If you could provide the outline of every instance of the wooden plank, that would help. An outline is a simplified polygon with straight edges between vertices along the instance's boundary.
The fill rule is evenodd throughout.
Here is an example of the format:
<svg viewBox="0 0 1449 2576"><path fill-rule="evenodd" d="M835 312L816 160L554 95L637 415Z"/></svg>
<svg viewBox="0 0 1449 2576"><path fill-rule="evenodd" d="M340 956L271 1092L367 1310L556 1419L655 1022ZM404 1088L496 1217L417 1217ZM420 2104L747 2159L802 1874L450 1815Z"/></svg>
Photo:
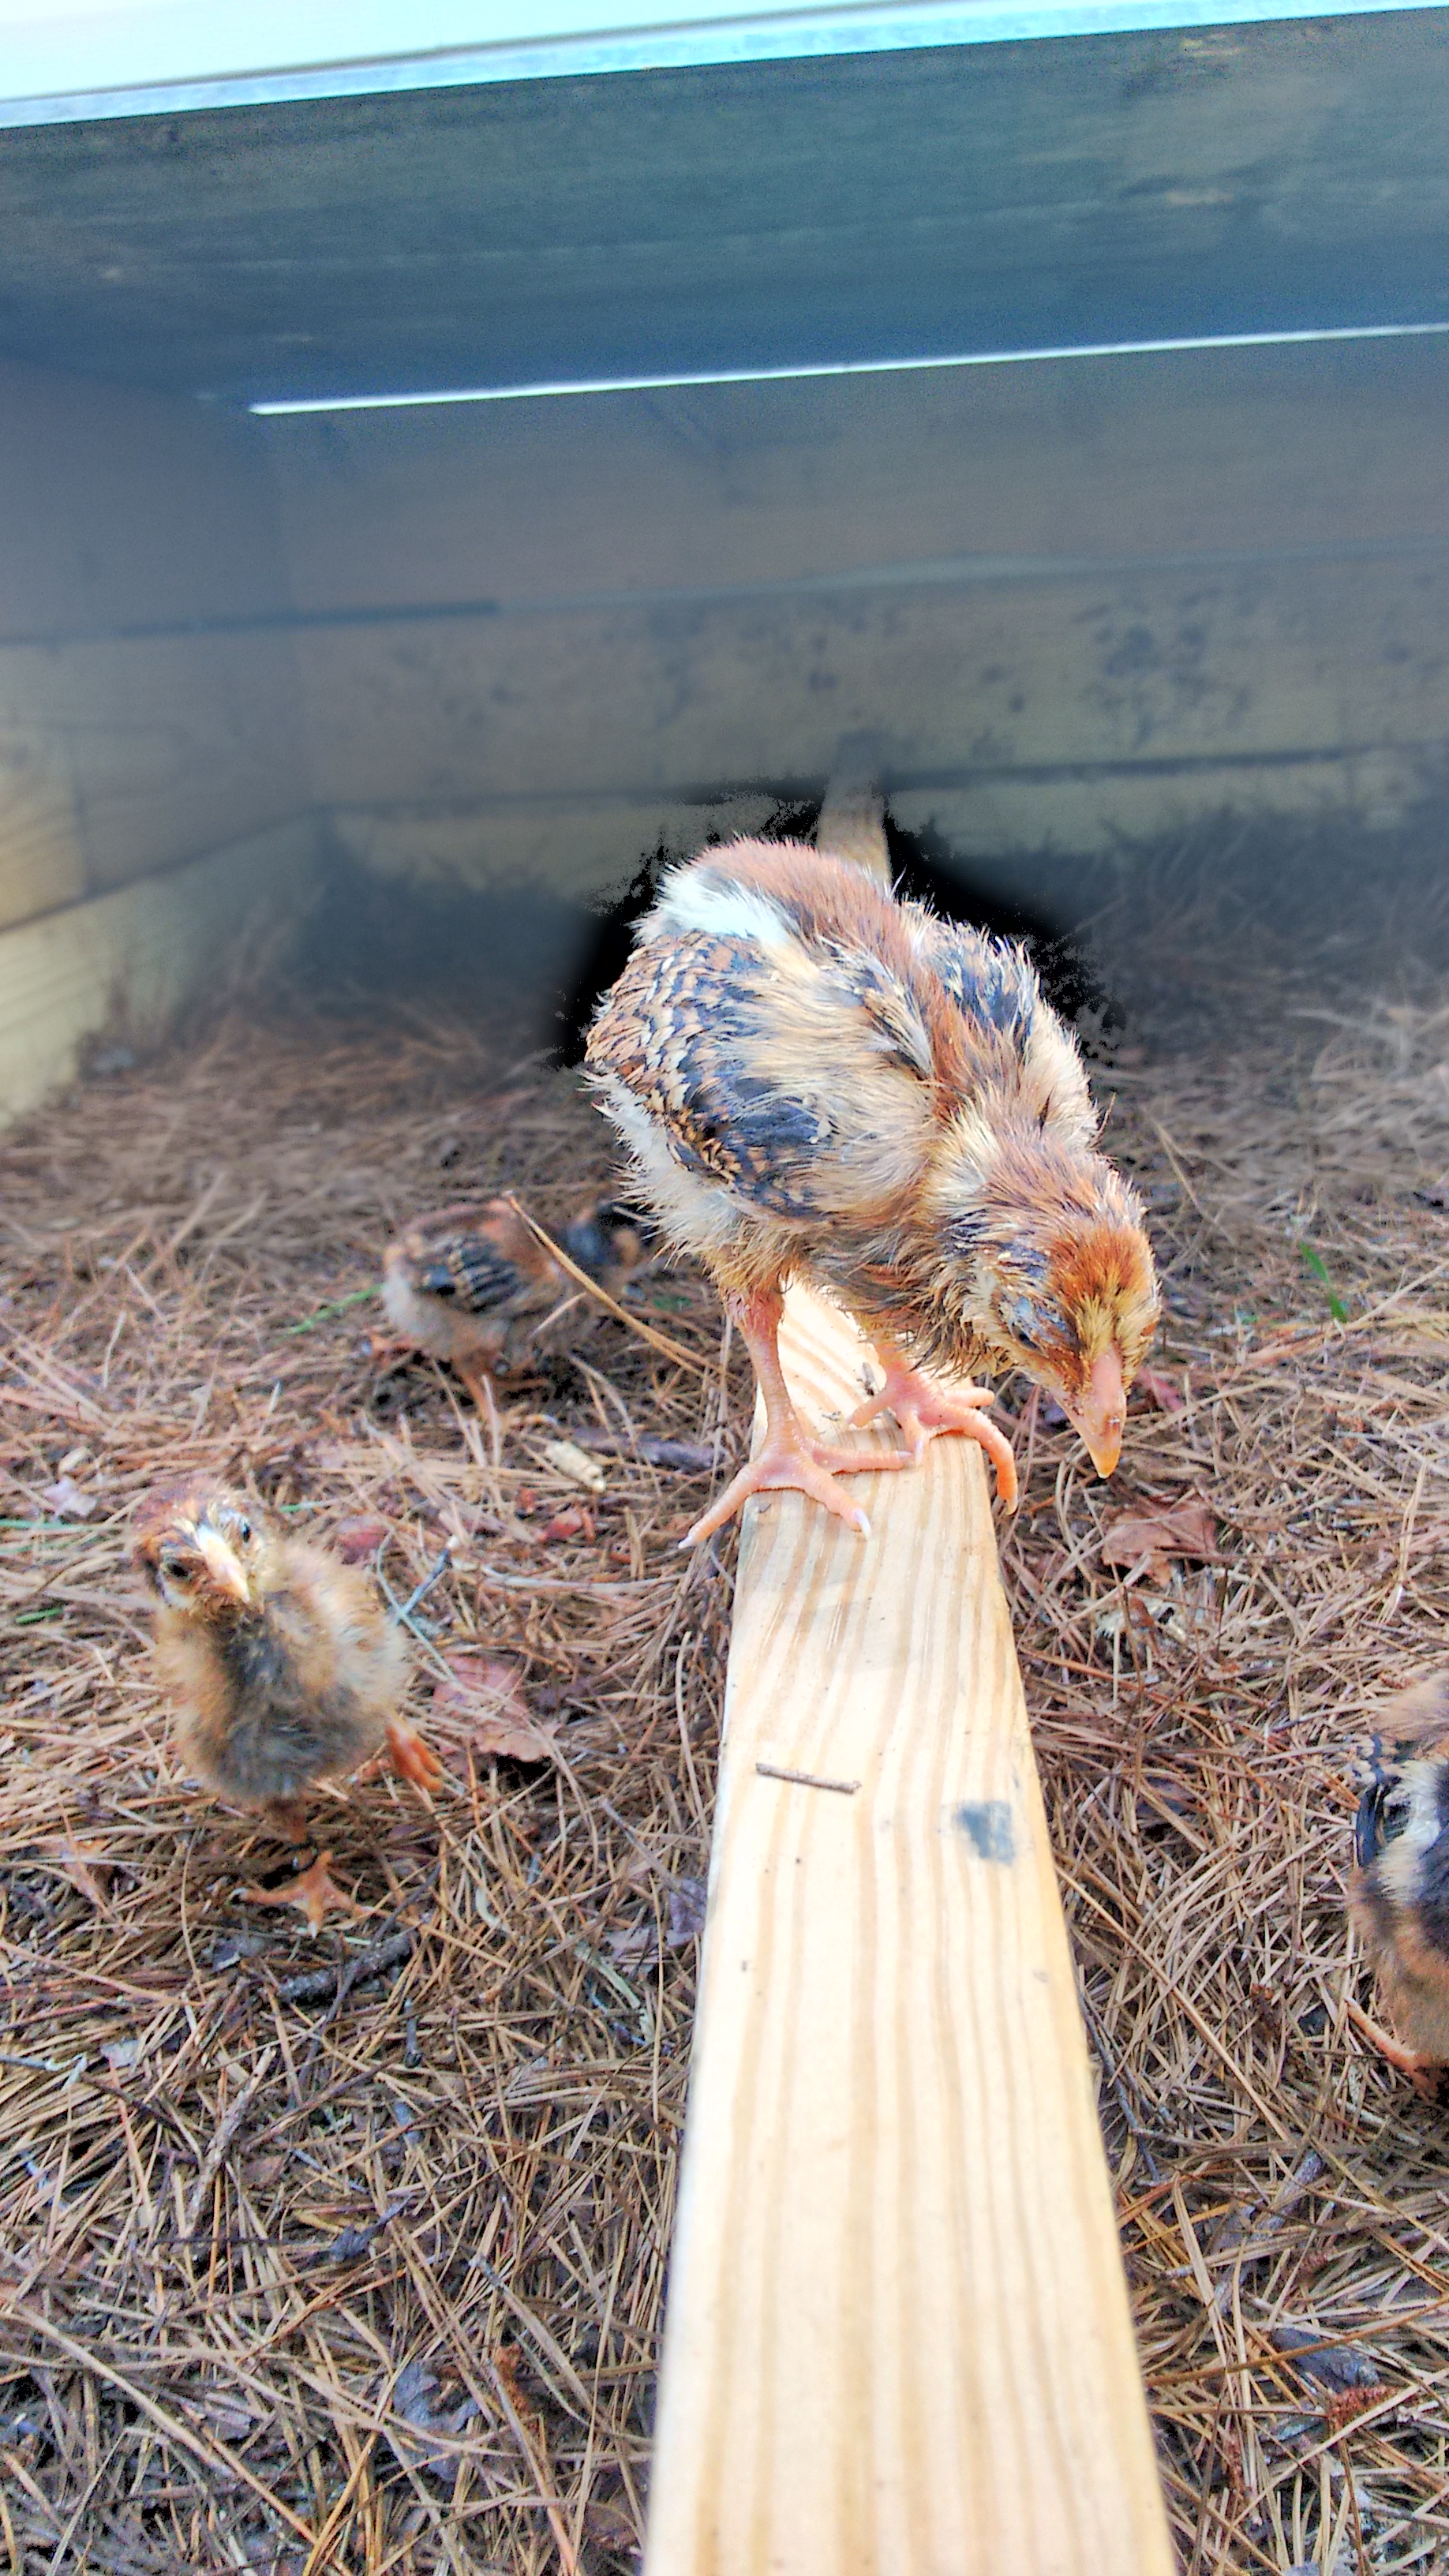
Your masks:
<svg viewBox="0 0 1449 2576"><path fill-rule="evenodd" d="M816 826L815 839L818 849L852 861L886 885L890 884L889 851L884 827L885 801L880 782L881 760L877 736L863 733L844 737L839 744Z"/></svg>
<svg viewBox="0 0 1449 2576"><path fill-rule="evenodd" d="M724 1754L665 2346L645 2576L1168 2576L1170 2557L1074 1983L978 1449L963 1441L938 1441L921 1473L884 1476L868 1490L874 1536L866 1543L802 1498L783 1494L747 1506L729 1672ZM837 1419L857 1400L863 1351L852 1325L798 1290L789 1296L781 1354L808 1413ZM796 1786L782 1771L840 1786Z"/></svg>

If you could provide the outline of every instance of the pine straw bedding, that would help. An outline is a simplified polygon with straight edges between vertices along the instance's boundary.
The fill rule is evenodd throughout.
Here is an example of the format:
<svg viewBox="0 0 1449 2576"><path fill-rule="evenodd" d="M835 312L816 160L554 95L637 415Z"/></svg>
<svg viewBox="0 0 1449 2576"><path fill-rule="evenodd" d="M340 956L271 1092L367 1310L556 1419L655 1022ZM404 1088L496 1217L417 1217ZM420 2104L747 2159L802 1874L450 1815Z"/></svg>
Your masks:
<svg viewBox="0 0 1449 2576"><path fill-rule="evenodd" d="M1100 2102L1173 2524L1184 2569L1365 2571L1449 2566L1449 2257L1445 2122L1345 2029L1345 1995L1372 2005L1341 1905L1352 1840L1353 1761L1374 1702L1444 1656L1449 1461L1446 1171L1449 1155L1449 1009L1304 1010L1282 1034L1206 1067L1179 1060L1110 1072L1109 1142L1146 1191L1164 1271L1168 1316L1156 1364L1186 1399L1180 1412L1135 1407L1122 1471L1102 1487L1064 1437L1038 1438L1025 1506L1002 1549L1099 2080ZM1112 1524L1201 1497L1212 1507L1220 1561L1200 1566L1165 1548L1144 1568L1140 1535L1114 1547Z"/></svg>
<svg viewBox="0 0 1449 2576"><path fill-rule="evenodd" d="M574 1085L445 1028L247 1027L93 1083L0 1144L5 1208L3 1609L8 1692L0 1738L0 2568L611 2571L635 2567L729 1602L721 1559L674 1549L710 1475L647 1464L634 1435L728 1457L743 1438L749 1379L733 1361L722 1396L718 1310L687 1274L652 1273L640 1305L698 1364L672 1363L612 1322L505 1394L500 1451L429 1366L375 1382L360 1334L379 1238L418 1205L508 1183L555 1223L608 1171L608 1140ZM1449 1159L1449 1015L1420 1010L1346 1027L1305 1021L1224 1061L1107 1067L1113 1147L1148 1190L1170 1298L1162 1368L1184 1409L1138 1411L1112 1487L1031 1407L1018 1426L1026 1498L1002 1548L1085 1998L1173 2524L1185 2569L1388 2569L1449 2563L1442 2124L1344 2028L1344 1993L1364 1995L1342 1914L1353 1742L1371 1700L1438 1655L1443 1613L1445 1216L1432 1201ZM337 1876L378 1911L317 1941L237 1891L284 1856L179 1778L144 1658L144 1608L123 1567L126 1514L154 1477L202 1461L226 1469L318 1534L370 1520L397 1595L458 1536L454 1570L428 1599L415 1698L457 1780L434 1814L382 1784L325 1813ZM474 1643L515 1669L547 1761L502 1761L432 1659ZM1213 1509L1217 1558L1113 1563L1115 1521L1202 1497ZM616 1441L594 1497L544 1455L558 1436Z"/></svg>
<svg viewBox="0 0 1449 2576"><path fill-rule="evenodd" d="M474 1190L513 1185L555 1226L609 1175L607 1134L571 1078L509 1070L454 1029L369 1032L330 1025L226 1031L208 1047L93 1085L0 1145L10 1264L5 1315L3 1600L8 1689L0 1745L0 2194L0 2568L354 2570L632 2565L688 2046L728 1594L717 1556L683 1559L675 1543L708 1490L721 1419L718 1306L689 1280L646 1281L640 1301L699 1364L671 1364L609 1320L579 1346L584 1376L555 1361L505 1396L500 1449L430 1363L376 1382L361 1333L381 1241L403 1215ZM145 1607L124 1566L128 1511L152 1480L197 1463L249 1484L311 1534L372 1522L397 1597L458 1537L454 1571L428 1596L413 1704L455 1775L432 1817L410 1792L378 1784L322 1811L336 1877L377 1912L309 1942L298 1914L248 1905L239 1885L287 1869L285 1851L186 1786L145 1666ZM518 1675L512 1694L469 1713L437 1661L474 1643ZM563 1433L614 1439L602 1495L563 1475L544 1453ZM695 1444L693 1478L630 1455L633 1424ZM482 1749L521 1713L544 1734L527 1766Z"/></svg>

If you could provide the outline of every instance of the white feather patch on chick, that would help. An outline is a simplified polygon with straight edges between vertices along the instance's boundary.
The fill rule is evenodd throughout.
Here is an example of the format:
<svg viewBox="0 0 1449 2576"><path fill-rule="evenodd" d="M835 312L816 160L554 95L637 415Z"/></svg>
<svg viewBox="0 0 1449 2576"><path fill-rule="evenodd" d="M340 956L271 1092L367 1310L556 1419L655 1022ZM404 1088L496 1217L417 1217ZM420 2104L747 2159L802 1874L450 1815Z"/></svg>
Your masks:
<svg viewBox="0 0 1449 2576"><path fill-rule="evenodd" d="M747 887L710 877L696 866L683 869L665 881L656 909L639 928L640 942L692 931L719 938L755 940L774 952L796 944L796 934L784 913L764 895Z"/></svg>
<svg viewBox="0 0 1449 2576"><path fill-rule="evenodd" d="M597 1083L598 1092L634 1159L639 1181L672 1234L707 1258L710 1252L724 1252L733 1246L740 1232L741 1218L728 1191L687 1171L673 1156L663 1132L617 1077L608 1074Z"/></svg>
<svg viewBox="0 0 1449 2576"><path fill-rule="evenodd" d="M417 1293L399 1264L385 1268L382 1283L382 1301L387 1318L398 1334L414 1339L424 1350L436 1348L445 1352L448 1338L446 1327L441 1325L435 1308Z"/></svg>

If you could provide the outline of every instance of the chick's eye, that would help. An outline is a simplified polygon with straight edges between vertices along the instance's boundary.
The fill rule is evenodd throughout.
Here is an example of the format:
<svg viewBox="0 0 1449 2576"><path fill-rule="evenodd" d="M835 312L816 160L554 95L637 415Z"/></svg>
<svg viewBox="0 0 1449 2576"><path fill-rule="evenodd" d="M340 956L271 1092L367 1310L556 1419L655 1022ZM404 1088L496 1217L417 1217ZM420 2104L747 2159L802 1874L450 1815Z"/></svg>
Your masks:
<svg viewBox="0 0 1449 2576"><path fill-rule="evenodd" d="M252 1536L252 1529L249 1521L243 1519L239 1525L239 1536L242 1542L249 1542Z"/></svg>
<svg viewBox="0 0 1449 2576"><path fill-rule="evenodd" d="M190 1568L185 1560L174 1556L162 1558L161 1570L169 1580L179 1583L187 1583L190 1578Z"/></svg>

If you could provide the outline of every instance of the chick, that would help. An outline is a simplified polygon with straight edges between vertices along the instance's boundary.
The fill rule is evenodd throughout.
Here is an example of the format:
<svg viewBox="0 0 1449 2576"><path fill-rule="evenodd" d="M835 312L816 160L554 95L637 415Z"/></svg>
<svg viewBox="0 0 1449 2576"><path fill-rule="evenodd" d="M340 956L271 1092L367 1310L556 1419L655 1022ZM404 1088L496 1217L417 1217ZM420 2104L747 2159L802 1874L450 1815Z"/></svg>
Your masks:
<svg viewBox="0 0 1449 2576"><path fill-rule="evenodd" d="M365 1572L279 1530L253 1506L217 1485L200 1482L150 1496L137 1517L133 1559L156 1595L154 1650L157 1674L177 1705L179 1746L193 1775L236 1804L262 1813L294 1843L309 1841L302 1794L319 1781L342 1781L384 1746L398 1774L429 1790L441 1785L442 1768L417 1731L396 1713L408 1678L408 1658L399 1630L380 1607ZM329 1852L319 1852L312 1865L266 1901L301 1903L315 1932L330 1904L350 1905L328 1878Z"/></svg>
<svg viewBox="0 0 1449 2576"><path fill-rule="evenodd" d="M1349 1886L1349 1910L1376 1970L1379 1988L1395 2037L1350 2002L1350 2017L1387 2059L1427 2094L1436 2090L1436 2070L1449 2063L1449 1751L1449 1674L1440 1674L1403 1693L1384 1712L1369 1784L1361 1800L1355 1827L1355 1868ZM1384 1738L1394 1746L1394 1756L1385 1760L1380 1749Z"/></svg>
<svg viewBox="0 0 1449 2576"><path fill-rule="evenodd" d="M574 1284L539 1244L518 1210L507 1199L496 1199L477 1209L458 1205L419 1219L385 1249L382 1299L391 1324L408 1344L452 1365L485 1415L489 1411L487 1382L549 1310L576 1293ZM574 1264L613 1293L644 1255L643 1220L640 1214L606 1201L588 1209L564 1227L559 1242Z"/></svg>
<svg viewBox="0 0 1449 2576"><path fill-rule="evenodd" d="M1016 1499L1013 1453L986 1413L988 1388L939 1386L922 1369L1023 1371L1058 1400L1105 1477L1119 1459L1128 1386L1155 1332L1159 1299L1139 1202L1094 1147L1096 1123L1078 1053L1020 950L897 901L862 868L799 844L740 840L673 871L639 930L634 957L602 1003L588 1041L588 1063L602 1103L633 1153L635 1183L675 1240L709 1267L754 1362L767 1414L765 1445L689 1533L688 1545L716 1531L752 1492L794 1486L864 1531L865 1515L836 1489L836 1477L916 1463L937 1433L962 1431L988 1450L1004 1501ZM777 1344L783 1286L795 1277L827 1292L856 1317L884 1368L884 1384L852 1418L860 1426L889 1408L906 1438L903 1453L837 1450L808 1438L782 1379Z"/></svg>

